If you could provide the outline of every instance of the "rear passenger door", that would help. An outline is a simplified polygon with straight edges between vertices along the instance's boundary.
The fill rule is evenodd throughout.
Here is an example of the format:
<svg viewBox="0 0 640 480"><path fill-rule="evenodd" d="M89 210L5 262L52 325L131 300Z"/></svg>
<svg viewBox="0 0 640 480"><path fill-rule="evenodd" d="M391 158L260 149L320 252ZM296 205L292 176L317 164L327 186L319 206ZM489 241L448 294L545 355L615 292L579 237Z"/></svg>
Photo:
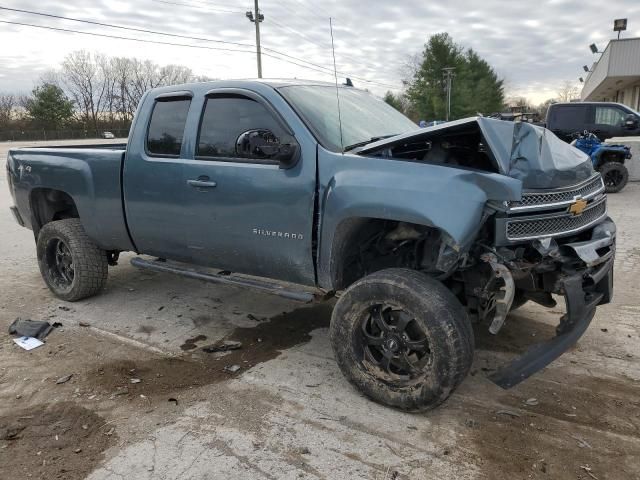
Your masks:
<svg viewBox="0 0 640 480"><path fill-rule="evenodd" d="M280 279L303 284L313 284L315 280L312 247L312 233L316 172L316 156L299 158L294 166L287 168L261 154L243 150L239 138L245 131L269 131L283 143L298 145L292 132L278 112L262 97L253 92L242 89L218 89L208 93L203 104L193 153L184 163L183 183L185 191L185 214L187 243L193 262L242 273Z"/></svg>
<svg viewBox="0 0 640 480"><path fill-rule="evenodd" d="M181 158L186 121L192 100L191 92L174 92L159 95L152 101L144 101L137 117L143 119L150 119L146 125L136 124L132 130L133 136L130 140L124 167L123 184L127 222L133 240L139 252L177 260L188 261L190 253L186 247L184 213L183 162Z"/></svg>

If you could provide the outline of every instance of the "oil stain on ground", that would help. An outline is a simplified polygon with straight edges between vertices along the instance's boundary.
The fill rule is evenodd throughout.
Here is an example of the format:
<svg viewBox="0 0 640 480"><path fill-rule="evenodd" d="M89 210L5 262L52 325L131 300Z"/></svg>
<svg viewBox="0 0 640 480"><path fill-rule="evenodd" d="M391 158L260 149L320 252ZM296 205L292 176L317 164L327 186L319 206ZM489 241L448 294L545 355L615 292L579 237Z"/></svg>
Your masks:
<svg viewBox="0 0 640 480"><path fill-rule="evenodd" d="M203 341L207 339L207 336L203 335L198 335L194 337L187 339L180 347L183 351L187 351L196 349L197 347L197 343Z"/></svg>
<svg viewBox="0 0 640 480"><path fill-rule="evenodd" d="M0 463L2 472L0 476L14 480L30 478L63 479L67 480L84 479L103 459L103 452L116 443L117 437L103 418L91 411L73 403L66 402L49 405L39 405L26 409L11 412L11 414L0 417Z"/></svg>
<svg viewBox="0 0 640 480"><path fill-rule="evenodd" d="M124 360L107 363L88 373L86 377L87 382L103 393L119 394L136 397L140 395L152 397L201 386L217 383L233 377L256 365L275 358L288 348L307 342L311 339L310 332L319 328L327 328L330 322L332 307L332 303L323 303L276 315L269 320L250 328L237 327L226 339L242 342L242 349L227 352L224 356L208 355L202 360L164 357L140 361ZM189 340L182 346L182 350L190 350L197 347L196 342L205 340L199 336ZM232 374L224 368L230 365L238 365L242 368Z"/></svg>

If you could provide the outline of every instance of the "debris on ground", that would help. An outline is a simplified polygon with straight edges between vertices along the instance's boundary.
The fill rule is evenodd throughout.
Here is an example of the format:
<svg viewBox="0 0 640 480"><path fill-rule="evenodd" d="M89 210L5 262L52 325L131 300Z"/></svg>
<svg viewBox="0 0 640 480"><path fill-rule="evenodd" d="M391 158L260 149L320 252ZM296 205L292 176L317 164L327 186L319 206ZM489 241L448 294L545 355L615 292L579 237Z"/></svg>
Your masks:
<svg viewBox="0 0 640 480"><path fill-rule="evenodd" d="M587 442L583 439L577 436L571 435L571 439L572 438L578 442L578 446L581 448L587 448L592 449L593 447Z"/></svg>
<svg viewBox="0 0 640 480"><path fill-rule="evenodd" d="M175 398L169 398L168 401L170 403L172 403L177 406L178 404L178 400Z"/></svg>
<svg viewBox="0 0 640 480"><path fill-rule="evenodd" d="M131 378L130 381L130 383L135 384L141 383L142 380L138 378Z"/></svg>
<svg viewBox="0 0 640 480"><path fill-rule="evenodd" d="M498 415L502 415L509 416L513 418L518 418L522 416L519 413L507 410L499 410L495 412Z"/></svg>
<svg viewBox="0 0 640 480"><path fill-rule="evenodd" d="M308 448L304 446L301 446L294 449L295 453L302 455L307 455L311 453L309 449L310 448Z"/></svg>
<svg viewBox="0 0 640 480"><path fill-rule="evenodd" d="M30 350L39 347L45 344L36 338L32 337L23 336L16 339L13 339L16 344L22 348L26 350Z"/></svg>
<svg viewBox="0 0 640 480"><path fill-rule="evenodd" d="M80 328L81 327L89 327L91 326L90 323L81 321L79 323Z"/></svg>
<svg viewBox="0 0 640 480"><path fill-rule="evenodd" d="M36 321L28 319L23 319L19 317L14 320L14 321L9 327L9 333L23 337L32 337L42 341L50 332L54 328L49 322L43 321Z"/></svg>
<svg viewBox="0 0 640 480"><path fill-rule="evenodd" d="M534 397L527 399L524 403L529 406L535 406L539 404L539 402L537 398L532 398Z"/></svg>
<svg viewBox="0 0 640 480"><path fill-rule="evenodd" d="M240 370L242 366L238 365L226 365L223 370L230 373L234 373Z"/></svg>
<svg viewBox="0 0 640 480"><path fill-rule="evenodd" d="M56 384L63 384L67 382L72 378L73 374L69 374L62 377L61 377L56 380Z"/></svg>
<svg viewBox="0 0 640 480"><path fill-rule="evenodd" d="M589 476L595 480L598 480L598 477L592 473L592 469L587 465L581 465L580 468L584 470Z"/></svg>
<svg viewBox="0 0 640 480"><path fill-rule="evenodd" d="M235 350L242 348L242 343L238 341L233 341L225 340L220 343L202 347L203 351L208 353L223 352Z"/></svg>

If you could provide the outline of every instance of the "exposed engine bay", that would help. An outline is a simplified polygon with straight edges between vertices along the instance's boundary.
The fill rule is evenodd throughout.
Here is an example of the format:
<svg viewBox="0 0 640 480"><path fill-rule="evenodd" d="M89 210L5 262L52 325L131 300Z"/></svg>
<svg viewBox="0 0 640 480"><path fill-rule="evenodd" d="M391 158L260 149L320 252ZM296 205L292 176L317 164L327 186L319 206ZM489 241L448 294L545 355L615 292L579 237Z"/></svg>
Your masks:
<svg viewBox="0 0 640 480"><path fill-rule="evenodd" d="M499 169L491 153L483 142L481 131L477 128L470 128L459 131L445 131L437 135L432 135L429 140L406 141L380 151L377 156L426 162L434 164L452 165L497 173Z"/></svg>

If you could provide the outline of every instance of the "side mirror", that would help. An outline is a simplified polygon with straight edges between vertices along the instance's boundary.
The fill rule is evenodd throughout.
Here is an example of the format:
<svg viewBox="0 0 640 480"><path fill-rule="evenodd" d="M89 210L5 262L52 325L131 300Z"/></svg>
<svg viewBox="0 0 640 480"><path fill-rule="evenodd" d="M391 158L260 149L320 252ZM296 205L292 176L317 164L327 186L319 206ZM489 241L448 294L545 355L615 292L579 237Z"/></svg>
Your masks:
<svg viewBox="0 0 640 480"><path fill-rule="evenodd" d="M627 129L632 130L637 128L638 126L638 118L636 115L632 114L628 114L625 118L624 123L624 127Z"/></svg>
<svg viewBox="0 0 640 480"><path fill-rule="evenodd" d="M274 133L269 130L263 129L253 129L245 132L239 135L236 141L236 155L241 158L260 159L278 161L281 168L291 168L296 164L299 156L299 148L297 143L293 137L280 139Z"/></svg>

